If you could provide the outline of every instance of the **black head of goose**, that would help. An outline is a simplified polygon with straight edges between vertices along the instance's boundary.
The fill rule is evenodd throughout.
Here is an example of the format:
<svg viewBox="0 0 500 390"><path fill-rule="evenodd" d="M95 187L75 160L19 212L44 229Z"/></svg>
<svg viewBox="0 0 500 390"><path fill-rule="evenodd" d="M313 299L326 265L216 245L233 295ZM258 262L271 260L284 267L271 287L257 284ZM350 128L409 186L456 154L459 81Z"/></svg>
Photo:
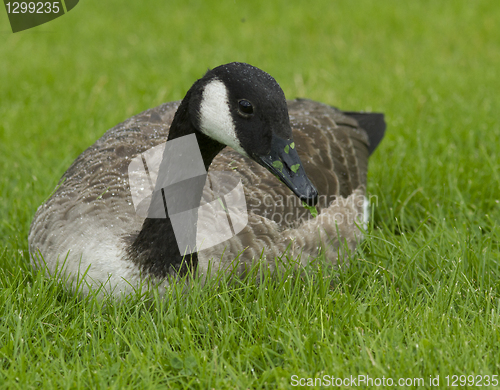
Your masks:
<svg viewBox="0 0 500 390"><path fill-rule="evenodd" d="M385 125L382 114L344 113L334 108L308 100L286 101L283 91L271 76L259 69L244 63L230 63L210 70L191 87L181 102L167 103L139 114L113 128L79 156L63 176L52 196L38 209L30 229L29 242L33 265L54 273L60 268L74 284L83 276L85 280L84 291L93 286L103 286L116 294L126 292L145 280L166 285L165 277L193 268L203 274L233 265L243 268L256 259L264 259L273 269L276 255L299 256L303 264L323 250L327 258L336 264L341 240L353 249L362 236L359 224L364 221L366 176L368 157L383 136ZM305 203L318 206L319 216L311 219ZM222 173L222 180L210 175L215 172Z"/></svg>

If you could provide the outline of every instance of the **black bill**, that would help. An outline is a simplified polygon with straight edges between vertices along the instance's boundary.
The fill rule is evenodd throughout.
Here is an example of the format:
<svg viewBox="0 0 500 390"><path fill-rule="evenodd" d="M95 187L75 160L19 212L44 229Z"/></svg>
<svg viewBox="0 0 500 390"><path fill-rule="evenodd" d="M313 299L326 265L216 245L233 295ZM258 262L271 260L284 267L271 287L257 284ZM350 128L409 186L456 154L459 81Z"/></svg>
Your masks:
<svg viewBox="0 0 500 390"><path fill-rule="evenodd" d="M271 149L269 155L263 156L253 156L254 160L263 166L280 179L283 183L289 187L296 196L310 206L314 206L318 200L318 192L307 176L302 163L298 155L295 145L293 141L280 138L273 134L271 145Z"/></svg>

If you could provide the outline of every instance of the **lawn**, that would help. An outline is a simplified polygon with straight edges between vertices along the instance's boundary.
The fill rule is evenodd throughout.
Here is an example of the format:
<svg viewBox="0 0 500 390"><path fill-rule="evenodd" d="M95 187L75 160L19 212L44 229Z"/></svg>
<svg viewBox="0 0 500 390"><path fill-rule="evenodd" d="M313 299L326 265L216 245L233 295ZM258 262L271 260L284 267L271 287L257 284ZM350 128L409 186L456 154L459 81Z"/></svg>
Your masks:
<svg viewBox="0 0 500 390"><path fill-rule="evenodd" d="M425 387L493 383L493 375L500 375L500 50L500 8L496 0L410 1L272 1L84 1L68 14L42 26L13 35L5 12L0 9L0 388L18 389L39 388L287 388L306 383L306 378L372 378L373 388L384 379ZM365 242L353 256L351 267L336 274L320 266L298 275L289 270L278 278L210 281L205 287L193 282L189 292L181 295L182 285L174 286L165 298L140 299L140 293L123 302L77 298L61 284L30 269L27 236L35 210L47 198L70 163L109 128L135 114L168 101L181 99L192 83L210 67L237 60L257 65L275 77L288 97L309 97L344 109L385 112L388 126L386 136L370 161L368 190L372 200L372 217ZM344 381L343 387L354 388L365 383Z"/></svg>

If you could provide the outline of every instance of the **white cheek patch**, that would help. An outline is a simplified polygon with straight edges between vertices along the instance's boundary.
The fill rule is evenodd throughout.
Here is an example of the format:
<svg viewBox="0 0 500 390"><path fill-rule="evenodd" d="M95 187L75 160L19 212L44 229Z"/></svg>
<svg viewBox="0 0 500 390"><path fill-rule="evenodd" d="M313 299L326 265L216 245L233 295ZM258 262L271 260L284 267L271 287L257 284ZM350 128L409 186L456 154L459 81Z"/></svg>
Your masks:
<svg viewBox="0 0 500 390"><path fill-rule="evenodd" d="M247 156L246 152L242 148L236 134L235 127L229 108L228 95L226 87L220 80L214 79L207 84L204 89L200 109L200 130L209 137L225 145L229 146L242 155Z"/></svg>

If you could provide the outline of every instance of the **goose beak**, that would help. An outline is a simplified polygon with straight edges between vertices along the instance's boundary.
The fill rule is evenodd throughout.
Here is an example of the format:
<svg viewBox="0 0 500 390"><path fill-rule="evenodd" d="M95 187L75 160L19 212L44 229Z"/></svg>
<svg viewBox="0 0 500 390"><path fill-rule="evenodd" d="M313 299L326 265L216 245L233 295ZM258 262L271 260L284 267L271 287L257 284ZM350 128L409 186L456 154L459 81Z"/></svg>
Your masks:
<svg viewBox="0 0 500 390"><path fill-rule="evenodd" d="M281 181L301 200L311 206L317 205L318 197L318 192L307 176L302 163L299 157L293 140L287 140L279 137L273 134L271 144L271 149L269 154L264 156L252 156L254 160L274 174Z"/></svg>

